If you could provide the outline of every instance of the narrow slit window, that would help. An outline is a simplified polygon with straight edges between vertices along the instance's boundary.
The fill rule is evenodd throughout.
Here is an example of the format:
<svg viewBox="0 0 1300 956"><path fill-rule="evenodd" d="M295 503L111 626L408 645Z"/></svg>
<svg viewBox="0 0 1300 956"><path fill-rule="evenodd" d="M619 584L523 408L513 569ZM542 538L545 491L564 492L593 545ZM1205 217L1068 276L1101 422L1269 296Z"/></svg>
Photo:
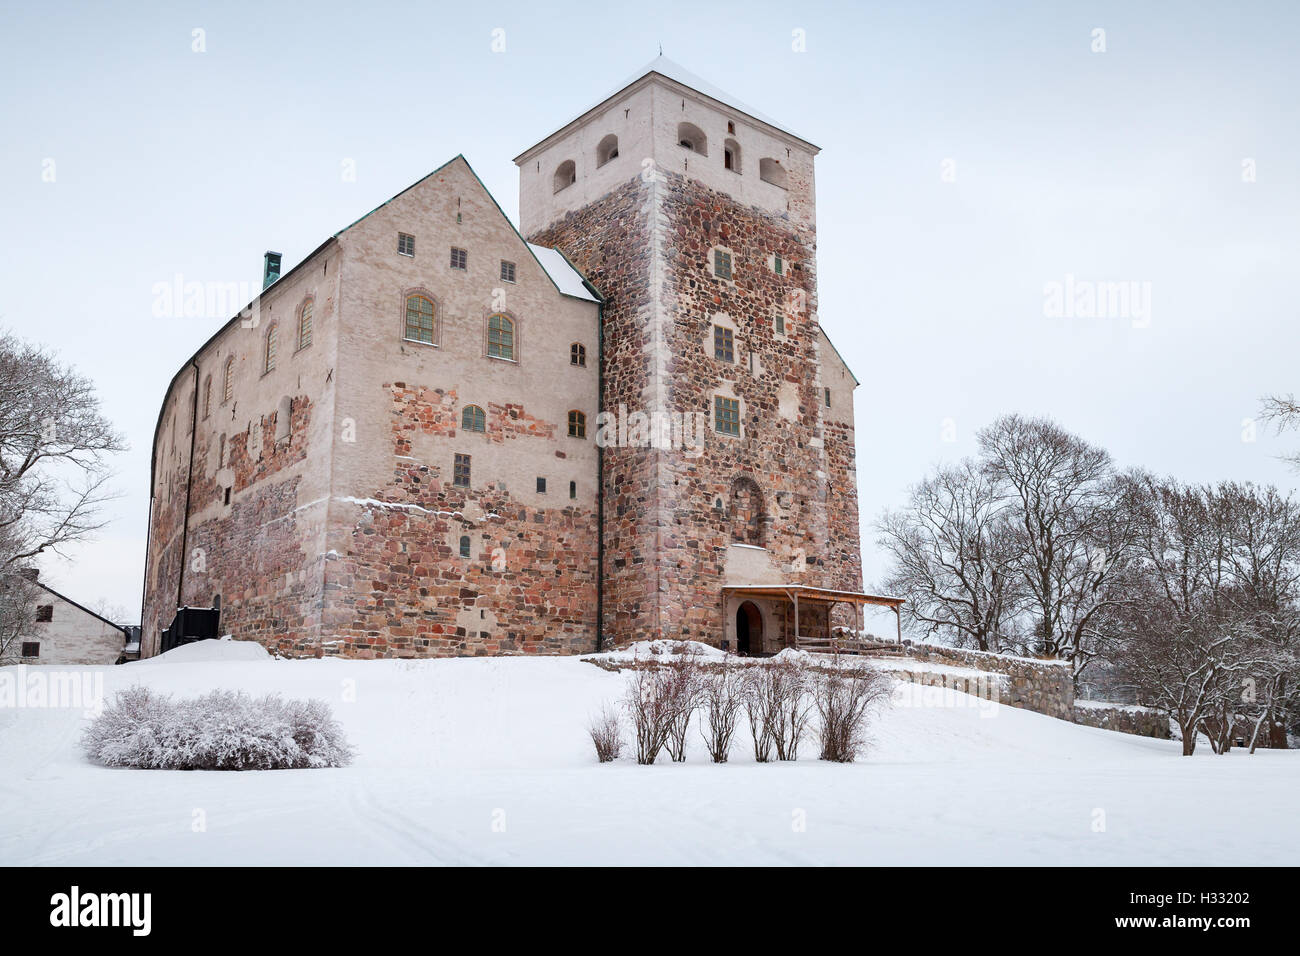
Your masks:
<svg viewBox="0 0 1300 956"><path fill-rule="evenodd" d="M471 455L457 453L454 458L453 481L454 486L467 488L470 487L471 471Z"/></svg>

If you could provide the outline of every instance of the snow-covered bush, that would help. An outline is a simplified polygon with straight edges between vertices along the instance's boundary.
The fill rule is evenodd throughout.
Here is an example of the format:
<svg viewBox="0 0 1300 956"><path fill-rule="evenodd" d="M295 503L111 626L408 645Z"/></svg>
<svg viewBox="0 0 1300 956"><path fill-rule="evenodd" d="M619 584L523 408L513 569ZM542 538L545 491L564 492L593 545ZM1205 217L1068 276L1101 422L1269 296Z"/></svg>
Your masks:
<svg viewBox="0 0 1300 956"><path fill-rule="evenodd" d="M600 763L611 762L620 756L623 744L621 723L617 713L606 704L598 714L591 718L588 729Z"/></svg>
<svg viewBox="0 0 1300 956"><path fill-rule="evenodd" d="M832 665L816 676L813 693L816 707L820 717L820 759L837 762L852 762L867 744L867 728L873 708L890 695L891 683L882 672L862 666L840 667L838 656Z"/></svg>
<svg viewBox="0 0 1300 956"><path fill-rule="evenodd" d="M661 665L656 662L638 662L634 664L623 701L631 719L637 748L637 763L653 764L661 750L667 749L675 761L685 760L686 735L691 716L698 705L699 685L699 665L694 655L685 650L679 657Z"/></svg>
<svg viewBox="0 0 1300 956"><path fill-rule="evenodd" d="M212 770L293 769L344 766L354 755L327 704L318 700L286 700L274 694L255 699L243 691L218 690L199 697L177 701L141 686L118 693L113 703L87 727L82 739L83 748L89 758L107 766L149 769Z"/></svg>

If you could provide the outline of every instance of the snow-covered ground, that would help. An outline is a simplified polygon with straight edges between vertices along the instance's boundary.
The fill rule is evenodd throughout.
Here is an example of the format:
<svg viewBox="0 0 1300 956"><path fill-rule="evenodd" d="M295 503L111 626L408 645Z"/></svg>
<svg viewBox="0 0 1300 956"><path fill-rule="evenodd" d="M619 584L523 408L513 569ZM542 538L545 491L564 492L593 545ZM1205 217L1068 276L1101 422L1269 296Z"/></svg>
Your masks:
<svg viewBox="0 0 1300 956"><path fill-rule="evenodd" d="M625 677L570 658L403 661L272 660L254 645L206 642L148 662L79 671L102 680L106 693L136 683L185 696L220 687L329 699L359 754L346 769L266 772L183 772L107 769L87 764L76 744L86 718L75 708L0 707L0 864L905 864L1284 864L1300 856L1300 752L1180 756L1177 744L1088 728L914 684L877 720L871 753L853 766L821 763L810 739L797 763L755 764L743 725L729 765L710 765L698 739L686 764L597 764L585 730L588 715L621 694Z"/></svg>

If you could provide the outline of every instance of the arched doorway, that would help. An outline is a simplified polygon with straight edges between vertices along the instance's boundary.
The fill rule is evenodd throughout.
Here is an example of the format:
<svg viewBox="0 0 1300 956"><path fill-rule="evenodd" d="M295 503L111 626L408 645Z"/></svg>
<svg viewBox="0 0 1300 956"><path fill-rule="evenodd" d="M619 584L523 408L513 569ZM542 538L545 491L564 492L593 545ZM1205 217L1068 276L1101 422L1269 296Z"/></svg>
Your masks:
<svg viewBox="0 0 1300 956"><path fill-rule="evenodd" d="M737 652L743 655L761 652L763 645L763 625L761 612L753 602L747 601L738 606L736 622Z"/></svg>

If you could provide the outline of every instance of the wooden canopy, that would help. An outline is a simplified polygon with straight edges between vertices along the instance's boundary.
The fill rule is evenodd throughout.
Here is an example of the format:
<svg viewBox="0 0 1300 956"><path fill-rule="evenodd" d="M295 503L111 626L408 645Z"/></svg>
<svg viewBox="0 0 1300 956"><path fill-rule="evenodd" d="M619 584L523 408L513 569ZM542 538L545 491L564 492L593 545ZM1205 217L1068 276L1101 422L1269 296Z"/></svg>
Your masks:
<svg viewBox="0 0 1300 956"><path fill-rule="evenodd" d="M737 596L783 600L792 603L794 613L793 632L795 647L805 643L830 643L834 641L831 624L830 606L841 603L854 605L859 634L863 629L862 606L867 605L888 607L896 614L897 642L902 643L900 607L906 602L901 598L793 584L779 585L760 585L726 586L722 587L723 593ZM800 633L800 602L823 605L827 608L826 619L826 636L817 638L806 638Z"/></svg>

